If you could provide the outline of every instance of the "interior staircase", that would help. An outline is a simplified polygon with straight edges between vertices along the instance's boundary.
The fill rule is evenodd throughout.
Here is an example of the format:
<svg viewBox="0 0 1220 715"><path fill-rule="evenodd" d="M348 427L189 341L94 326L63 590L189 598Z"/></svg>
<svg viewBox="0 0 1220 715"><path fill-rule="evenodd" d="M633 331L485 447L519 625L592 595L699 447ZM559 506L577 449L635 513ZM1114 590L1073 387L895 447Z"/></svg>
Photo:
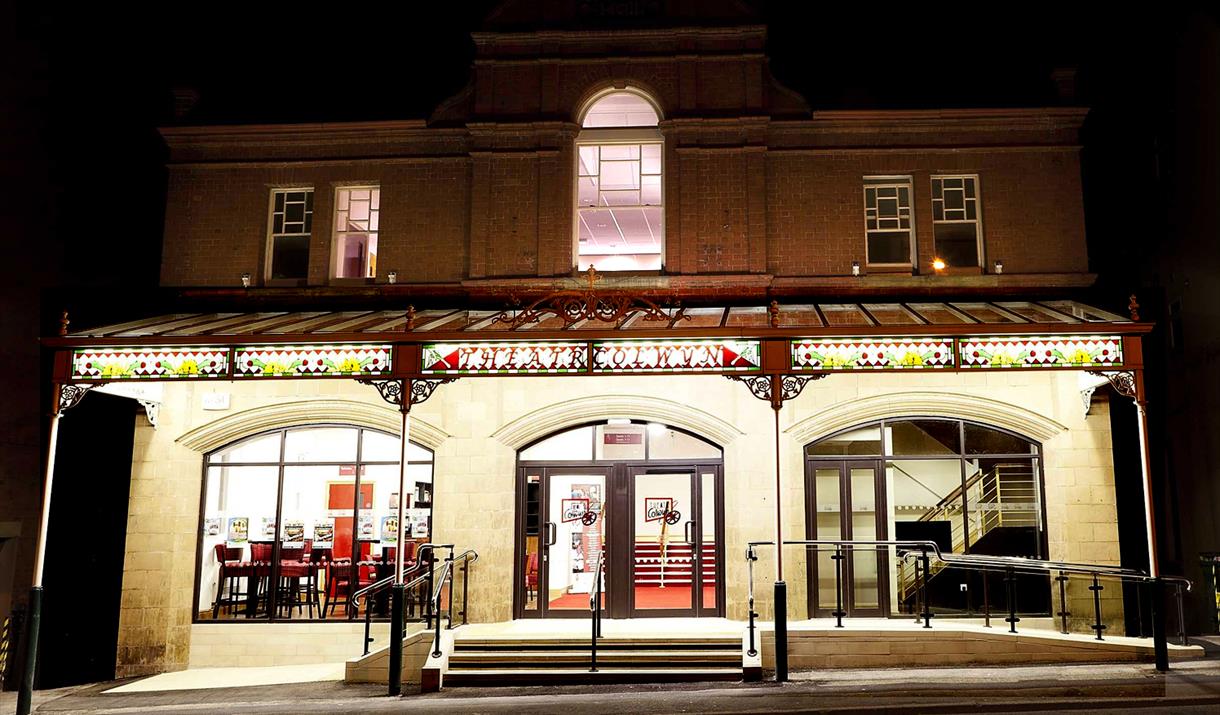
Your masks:
<svg viewBox="0 0 1220 715"><path fill-rule="evenodd" d="M664 559L662 558L660 544L654 541L636 541L634 547L634 584L638 586L690 585L694 568L693 547L685 542L670 543L666 546ZM716 569L716 544L705 542L702 546L702 560L703 582L707 584L715 583Z"/></svg>
<svg viewBox="0 0 1220 715"><path fill-rule="evenodd" d="M445 687L601 683L683 682L742 679L741 638L724 636L654 637L629 636L603 637L598 640L597 658L598 670L590 673L590 639L567 636L518 638L462 638L459 633L455 640L443 681Z"/></svg>

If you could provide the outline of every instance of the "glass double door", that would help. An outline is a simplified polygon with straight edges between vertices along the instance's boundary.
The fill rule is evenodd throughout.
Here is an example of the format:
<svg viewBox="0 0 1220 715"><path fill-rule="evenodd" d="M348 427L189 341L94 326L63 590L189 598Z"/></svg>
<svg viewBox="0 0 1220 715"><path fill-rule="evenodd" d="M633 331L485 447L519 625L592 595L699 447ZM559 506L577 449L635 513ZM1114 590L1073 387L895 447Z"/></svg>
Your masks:
<svg viewBox="0 0 1220 715"><path fill-rule="evenodd" d="M877 461L809 460L807 464L806 481L808 539L867 541L888 539L883 465ZM888 614L889 549L863 546L844 548L841 570L842 606L847 616L883 616ZM820 617L830 617L836 609L836 566L833 547L822 546L809 554L809 577L810 611Z"/></svg>
<svg viewBox="0 0 1220 715"><path fill-rule="evenodd" d="M611 618L658 616L714 616L723 613L721 525L723 521L719 465L614 465L587 467L554 466L519 469L519 489L517 611L521 617L587 617L599 573L599 559L603 559L601 608Z"/></svg>

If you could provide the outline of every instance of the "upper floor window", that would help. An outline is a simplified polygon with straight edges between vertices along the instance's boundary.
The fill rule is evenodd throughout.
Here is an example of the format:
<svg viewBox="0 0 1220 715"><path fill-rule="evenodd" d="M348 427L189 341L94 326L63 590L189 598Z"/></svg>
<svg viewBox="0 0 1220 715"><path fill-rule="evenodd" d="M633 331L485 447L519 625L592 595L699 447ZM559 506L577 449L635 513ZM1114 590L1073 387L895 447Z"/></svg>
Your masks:
<svg viewBox="0 0 1220 715"><path fill-rule="evenodd" d="M981 245L982 237L977 176L932 176L932 195L935 253L949 267L976 267L981 265L982 253Z"/></svg>
<svg viewBox="0 0 1220 715"><path fill-rule="evenodd" d="M268 254L266 278L270 280L306 280L308 271L309 249L312 227L313 199L313 189L309 188L272 189L269 222Z"/></svg>
<svg viewBox="0 0 1220 715"><path fill-rule="evenodd" d="M334 249L334 277L339 278L375 278L376 272L380 189L375 186L341 187L336 190Z"/></svg>
<svg viewBox="0 0 1220 715"><path fill-rule="evenodd" d="M866 228L866 259L869 266L895 266L908 267L913 264L914 235L912 201L912 182L910 176L864 177L864 213Z"/></svg>
<svg viewBox="0 0 1220 715"><path fill-rule="evenodd" d="M577 140L577 204L576 229L578 268L583 270L592 265L601 270L660 270L663 262L664 227L661 136L657 126L660 117L653 104L640 93L629 90L618 90L603 94L593 100L582 116L582 130Z"/></svg>

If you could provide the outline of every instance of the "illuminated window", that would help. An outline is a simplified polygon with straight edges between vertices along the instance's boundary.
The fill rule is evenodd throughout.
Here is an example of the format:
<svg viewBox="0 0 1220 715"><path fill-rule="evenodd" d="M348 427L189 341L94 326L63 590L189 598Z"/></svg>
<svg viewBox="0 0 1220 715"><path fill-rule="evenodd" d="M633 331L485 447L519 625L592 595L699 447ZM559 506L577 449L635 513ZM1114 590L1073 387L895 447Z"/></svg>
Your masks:
<svg viewBox="0 0 1220 715"><path fill-rule="evenodd" d="M913 262L914 237L911 178L907 176L890 177L864 177L864 210L866 229L866 250L867 264L871 266L910 266Z"/></svg>
<svg viewBox="0 0 1220 715"><path fill-rule="evenodd" d="M295 280L302 281L307 279L309 247L312 229L313 189L298 188L294 189L276 189L271 192L271 203L266 278L270 280Z"/></svg>
<svg viewBox="0 0 1220 715"><path fill-rule="evenodd" d="M380 191L378 187L343 187L336 190L334 243L335 247L334 276L338 278L375 278L377 268L377 245L379 226L379 205Z"/></svg>
<svg viewBox="0 0 1220 715"><path fill-rule="evenodd" d="M661 136L657 126L659 118L656 109L644 96L632 91L612 91L594 100L582 118L582 130L577 140L577 210L576 223L578 268L582 270L592 265L601 270L659 270L663 263L664 225Z"/></svg>
<svg viewBox="0 0 1220 715"><path fill-rule="evenodd" d="M948 267L976 267L981 265L982 252L981 245L982 237L977 176L932 176L932 194L935 255L944 260Z"/></svg>

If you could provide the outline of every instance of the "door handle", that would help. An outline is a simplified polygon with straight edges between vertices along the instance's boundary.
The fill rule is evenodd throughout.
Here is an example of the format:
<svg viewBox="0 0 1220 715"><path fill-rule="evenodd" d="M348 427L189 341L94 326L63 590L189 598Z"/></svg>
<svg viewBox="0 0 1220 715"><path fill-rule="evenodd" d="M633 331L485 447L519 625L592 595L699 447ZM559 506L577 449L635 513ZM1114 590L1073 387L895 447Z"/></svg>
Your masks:
<svg viewBox="0 0 1220 715"><path fill-rule="evenodd" d="M688 520L684 526L684 534L685 540L688 545L694 546L693 529L696 522L692 520Z"/></svg>
<svg viewBox="0 0 1220 715"><path fill-rule="evenodd" d="M547 521L545 525L547 529L547 538L546 545L551 546L555 545L557 538L557 529L555 523Z"/></svg>

